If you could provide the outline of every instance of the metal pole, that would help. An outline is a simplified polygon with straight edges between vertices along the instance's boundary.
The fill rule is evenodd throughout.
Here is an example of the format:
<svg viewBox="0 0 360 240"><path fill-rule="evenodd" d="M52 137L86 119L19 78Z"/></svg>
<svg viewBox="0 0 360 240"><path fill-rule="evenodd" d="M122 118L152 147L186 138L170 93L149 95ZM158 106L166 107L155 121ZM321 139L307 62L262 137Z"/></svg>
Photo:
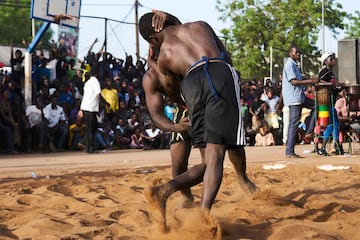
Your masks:
<svg viewBox="0 0 360 240"><path fill-rule="evenodd" d="M105 18L105 38L104 42L105 52L107 52L107 26L108 20L109 19Z"/></svg>
<svg viewBox="0 0 360 240"><path fill-rule="evenodd" d="M32 39L34 39L35 35L35 30L36 32L35 27L35 19L32 19Z"/></svg>
<svg viewBox="0 0 360 240"><path fill-rule="evenodd" d="M135 24L136 28L135 32L136 42L136 53L137 59L138 61L140 56L139 49L139 33L138 16L138 0L135 0Z"/></svg>
<svg viewBox="0 0 360 240"><path fill-rule="evenodd" d="M271 46L270 48L270 80L273 81L273 57L272 54L273 56L273 51L271 50L273 50Z"/></svg>

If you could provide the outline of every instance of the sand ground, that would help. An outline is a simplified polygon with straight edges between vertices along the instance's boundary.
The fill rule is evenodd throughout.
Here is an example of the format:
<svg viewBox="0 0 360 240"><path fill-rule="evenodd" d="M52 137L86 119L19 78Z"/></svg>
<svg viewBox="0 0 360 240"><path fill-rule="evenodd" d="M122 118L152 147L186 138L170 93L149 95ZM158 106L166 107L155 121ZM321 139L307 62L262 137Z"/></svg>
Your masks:
<svg viewBox="0 0 360 240"><path fill-rule="evenodd" d="M358 231L360 224L360 144L355 144L356 150L354 154L324 157L309 152L314 148L310 145L296 145L296 152L305 157L300 159L285 159L284 154L284 146L246 148L249 177L261 190L253 195L245 194L237 182L233 168L226 157L223 182L211 213L214 222L205 221L198 211L202 188L202 184L192 188L195 198L195 205L188 209L181 208L182 198L177 192L169 198L167 206L167 215L169 231L165 234L160 232L156 220L156 212L149 205L144 196L144 190L156 179L168 180L171 176L169 150L154 150L150 151L134 150L109 151L104 153L90 155L82 152L73 152L8 156L0 156L0 239L167 239L281 239L360 239ZM200 162L200 155L197 149L193 149L190 159L190 166ZM328 171L317 168L329 164L346 169ZM272 167L284 167L280 169L264 169Z"/></svg>

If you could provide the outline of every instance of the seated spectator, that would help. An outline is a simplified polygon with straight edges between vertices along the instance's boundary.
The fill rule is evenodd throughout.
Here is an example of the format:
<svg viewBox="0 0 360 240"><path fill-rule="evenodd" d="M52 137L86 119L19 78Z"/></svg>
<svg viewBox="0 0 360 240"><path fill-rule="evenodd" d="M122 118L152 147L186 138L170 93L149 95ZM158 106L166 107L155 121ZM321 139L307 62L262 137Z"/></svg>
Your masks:
<svg viewBox="0 0 360 240"><path fill-rule="evenodd" d="M13 137L12 131L10 127L3 124L0 117L0 136L2 140L1 143L5 144L6 152L8 154L18 154L18 152L14 150L14 146Z"/></svg>
<svg viewBox="0 0 360 240"><path fill-rule="evenodd" d="M70 111L69 118L69 123L70 125L76 122L78 113L80 109L81 101L81 99L76 99L75 98L73 107Z"/></svg>
<svg viewBox="0 0 360 240"><path fill-rule="evenodd" d="M127 103L125 101L121 100L119 103L119 110L117 112L118 117L123 119L127 119L126 120L130 118L132 114L132 111L131 110L127 108Z"/></svg>
<svg viewBox="0 0 360 240"><path fill-rule="evenodd" d="M47 120L48 124L48 131L49 149L54 152L57 151L63 151L63 149L68 131L68 127L66 121L66 117L65 113L63 109L60 105L57 104L58 100L56 95L52 95L51 98L51 103L45 106L44 110L43 108L44 115Z"/></svg>
<svg viewBox="0 0 360 240"><path fill-rule="evenodd" d="M114 131L111 126L111 122L109 121L106 122L99 125L98 130L95 136L96 140L95 147L100 150L105 150L111 148L112 148L114 141Z"/></svg>
<svg viewBox="0 0 360 240"><path fill-rule="evenodd" d="M47 151L47 143L46 145L47 139L47 123L43 113L43 108L44 106L42 98L39 96L37 96L35 101L37 102L33 105L28 106L26 110L26 115L29 128L30 132L29 133L29 143L31 143L31 149L36 150L42 150Z"/></svg>
<svg viewBox="0 0 360 240"><path fill-rule="evenodd" d="M69 126L69 149L74 150L83 150L85 149L83 144L82 143L82 139L84 138L85 134L85 124L82 119L76 119L76 121Z"/></svg>
<svg viewBox="0 0 360 240"><path fill-rule="evenodd" d="M144 144L144 150L157 149L159 149L161 141L162 133L162 131L158 128L156 126L153 122L151 123L150 123L149 127L145 129Z"/></svg>
<svg viewBox="0 0 360 240"><path fill-rule="evenodd" d="M144 136L142 132L141 131L140 127L136 127L134 132L131 136L131 139L130 148L135 149L142 149L144 148L143 137Z"/></svg>
<svg viewBox="0 0 360 240"><path fill-rule="evenodd" d="M129 148L129 143L130 145L131 140L128 136L127 138L126 127L126 123L123 118L122 120L121 117L118 121L118 124L116 125L115 134L115 143L117 147L121 149L125 149Z"/></svg>
<svg viewBox="0 0 360 240"><path fill-rule="evenodd" d="M56 93L58 97L58 104L62 106L66 115L69 116L71 110L74 103L74 97L70 89L67 89L67 85L64 83L60 83L60 85L58 89L57 88Z"/></svg>
<svg viewBox="0 0 360 240"><path fill-rule="evenodd" d="M134 133L136 128L140 126L140 124L138 119L138 115L135 113L134 112L131 116L131 118L127 119L127 129L128 133L132 135Z"/></svg>
<svg viewBox="0 0 360 240"><path fill-rule="evenodd" d="M255 146L270 146L275 145L273 134L269 131L269 126L268 124L264 119L261 123L259 130L259 133L256 134L255 139Z"/></svg>

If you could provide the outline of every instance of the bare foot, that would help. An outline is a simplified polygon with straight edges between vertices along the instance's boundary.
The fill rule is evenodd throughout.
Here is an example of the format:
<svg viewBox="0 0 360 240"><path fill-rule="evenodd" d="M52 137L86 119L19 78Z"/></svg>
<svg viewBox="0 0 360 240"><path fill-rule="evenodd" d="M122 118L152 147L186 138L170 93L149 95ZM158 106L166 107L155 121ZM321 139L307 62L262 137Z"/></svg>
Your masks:
<svg viewBox="0 0 360 240"><path fill-rule="evenodd" d="M166 205L165 190L165 186L163 185L159 185L157 186L153 186L146 189L144 193L146 198L151 205L153 207L157 210L159 211L160 215L158 219L156 219L159 223L159 230L164 233L168 232L167 231L166 222Z"/></svg>
<svg viewBox="0 0 360 240"><path fill-rule="evenodd" d="M244 191L246 194L251 195L261 190L249 179L245 180L241 178L240 180L239 178L239 183L241 187Z"/></svg>
<svg viewBox="0 0 360 240"><path fill-rule="evenodd" d="M210 214L209 210L201 210L201 214L207 225L208 226L210 227L210 232L214 239L219 240L223 239L222 238L222 230L220 225L218 221L212 216Z"/></svg>
<svg viewBox="0 0 360 240"><path fill-rule="evenodd" d="M191 195L191 198L187 196L184 196L183 199L182 206L181 204L182 208L192 208L194 205L194 199Z"/></svg>

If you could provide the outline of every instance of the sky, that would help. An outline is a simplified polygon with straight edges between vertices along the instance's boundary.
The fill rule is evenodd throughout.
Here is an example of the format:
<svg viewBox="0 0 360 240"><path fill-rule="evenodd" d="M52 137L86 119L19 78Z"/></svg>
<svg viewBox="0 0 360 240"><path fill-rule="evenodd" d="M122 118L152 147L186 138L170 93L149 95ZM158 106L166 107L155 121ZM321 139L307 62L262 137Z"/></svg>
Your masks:
<svg viewBox="0 0 360 240"><path fill-rule="evenodd" d="M203 20L209 23L214 29L217 34L220 35L220 30L230 25L219 20L219 14L216 9L216 0L184 0L180 1L162 0L139 0L140 6L138 10L139 17L145 13L155 9L166 11L176 16L183 22ZM94 0L82 0L81 16L90 16L102 17L130 23L135 23L135 13L134 4L135 0L104 0L100 1ZM107 50L115 56L119 58L125 58L125 52L134 56L136 51L135 36L135 24L125 24L110 20L108 20L107 35ZM79 35L78 58L85 56L91 44L96 37L100 41L95 45L93 50L96 51L100 48L105 38L105 20L83 17L81 17L79 25ZM328 51L337 53L337 41L345 38L342 32L335 40L329 31L325 31L325 51ZM356 0L336 0L343 5L343 10L352 13L356 10L360 10L360 1ZM140 55L146 58L148 44L140 37ZM322 33L320 32L318 47L322 49Z"/></svg>

